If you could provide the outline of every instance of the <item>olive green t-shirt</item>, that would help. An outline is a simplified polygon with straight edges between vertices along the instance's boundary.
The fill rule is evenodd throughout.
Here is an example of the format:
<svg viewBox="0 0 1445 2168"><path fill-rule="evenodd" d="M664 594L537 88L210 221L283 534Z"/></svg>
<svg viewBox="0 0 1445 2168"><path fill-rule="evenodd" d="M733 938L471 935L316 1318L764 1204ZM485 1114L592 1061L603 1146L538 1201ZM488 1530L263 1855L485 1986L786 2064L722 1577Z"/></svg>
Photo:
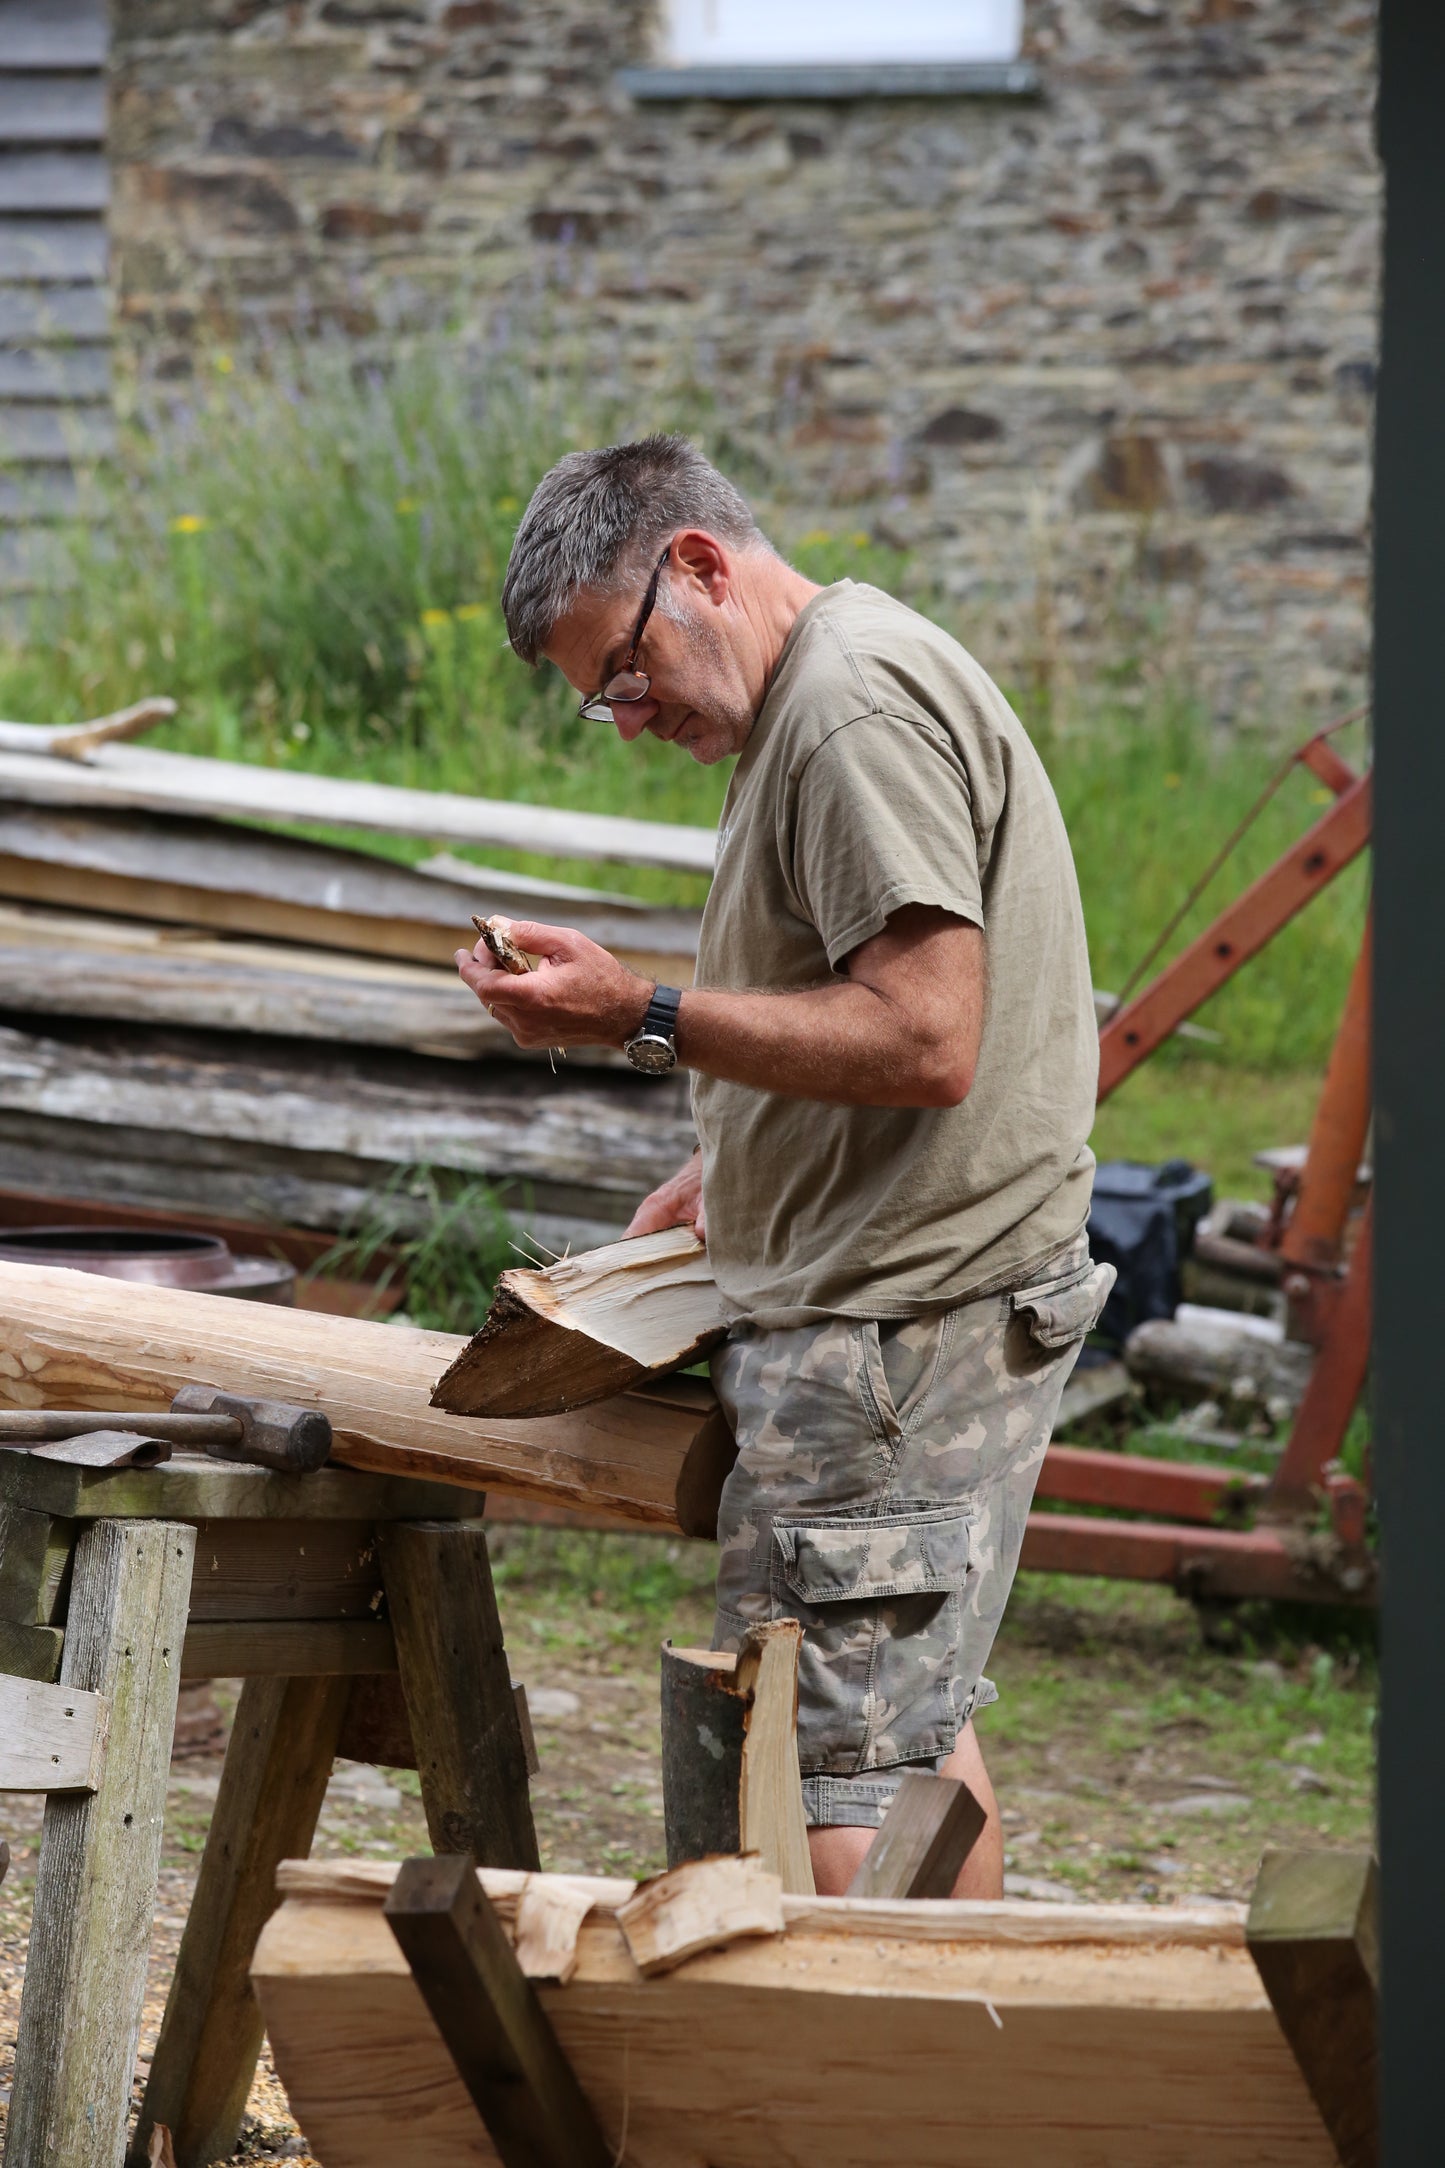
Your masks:
<svg viewBox="0 0 1445 2168"><path fill-rule="evenodd" d="M1028 736L980 665L942 630L878 590L844 580L815 596L798 616L729 787L720 828L717 869L701 927L697 985L782 992L821 985L904 904L934 905L984 929L987 977L985 1021L974 1083L960 1106L920 1109L830 1105L695 1075L692 1104L703 1151L708 1248L727 1314L771 1329L834 1315L883 1318L920 1314L1020 1280L1079 1232L1089 1209L1098 1043L1083 922L1070 848L1053 792Z"/></svg>

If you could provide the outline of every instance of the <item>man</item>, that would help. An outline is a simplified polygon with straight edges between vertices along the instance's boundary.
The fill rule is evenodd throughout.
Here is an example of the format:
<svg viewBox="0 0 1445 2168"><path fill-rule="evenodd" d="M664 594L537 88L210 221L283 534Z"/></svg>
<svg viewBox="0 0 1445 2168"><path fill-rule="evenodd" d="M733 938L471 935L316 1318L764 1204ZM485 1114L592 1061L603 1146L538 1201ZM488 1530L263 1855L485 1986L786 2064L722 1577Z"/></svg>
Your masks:
<svg viewBox="0 0 1445 2168"><path fill-rule="evenodd" d="M654 988L575 930L518 922L513 936L540 960L532 976L507 976L483 948L457 954L462 976L523 1047L611 1044L643 1069L690 1068L699 1153L636 1212L629 1233L691 1224L705 1240L732 1331L711 1369L740 1450L720 1507L717 1647L735 1646L751 1621L791 1616L803 1622L798 1743L818 1890L845 1889L910 1763L966 1779L989 1812L958 1894L999 1895L1003 1842L971 1717L996 1694L982 1672L1014 1574L1034 1484L1065 1381L1113 1277L1086 1253L1097 1042L1082 919L1069 847L1048 781L1025 733L981 667L942 631L876 590L846 580L820 590L773 552L741 496L685 439L662 437L566 457L539 484L515 537L502 600L513 647L526 662L549 659L628 743L647 731L708 764L735 755L693 989Z"/></svg>

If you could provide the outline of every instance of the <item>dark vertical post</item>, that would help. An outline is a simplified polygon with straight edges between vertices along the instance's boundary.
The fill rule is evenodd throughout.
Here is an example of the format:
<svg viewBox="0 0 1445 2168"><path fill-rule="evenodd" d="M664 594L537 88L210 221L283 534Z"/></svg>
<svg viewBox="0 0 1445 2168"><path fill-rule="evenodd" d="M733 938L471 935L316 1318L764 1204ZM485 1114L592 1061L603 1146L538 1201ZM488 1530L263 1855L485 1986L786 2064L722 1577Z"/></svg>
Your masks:
<svg viewBox="0 0 1445 2168"><path fill-rule="evenodd" d="M1440 2155L1439 2052L1445 2029L1445 1855L1439 1807L1445 1775L1440 1712L1445 1706L1445 1582L1440 1563L1445 1517L1445 1455L1440 1444L1442 1291L1445 1287L1445 611L1445 9L1438 0L1382 0L1379 134L1386 175L1385 281L1376 448L1375 669L1378 805L1376 832L1376 1157L1378 1194L1374 1414L1384 1553L1381 1791L1383 2156L1389 2168L1407 2168Z"/></svg>

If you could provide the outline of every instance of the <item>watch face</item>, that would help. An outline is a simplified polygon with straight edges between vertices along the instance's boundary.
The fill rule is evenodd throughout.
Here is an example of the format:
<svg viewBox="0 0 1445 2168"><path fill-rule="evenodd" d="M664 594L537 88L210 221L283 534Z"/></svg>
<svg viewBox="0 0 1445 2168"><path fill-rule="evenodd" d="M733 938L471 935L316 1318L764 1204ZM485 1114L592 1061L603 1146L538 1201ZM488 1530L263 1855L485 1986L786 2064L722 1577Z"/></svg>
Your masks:
<svg viewBox="0 0 1445 2168"><path fill-rule="evenodd" d="M677 1058L672 1039L655 1034L640 1033L625 1044L624 1051L629 1062L636 1069L648 1075L661 1075L670 1072L676 1065Z"/></svg>

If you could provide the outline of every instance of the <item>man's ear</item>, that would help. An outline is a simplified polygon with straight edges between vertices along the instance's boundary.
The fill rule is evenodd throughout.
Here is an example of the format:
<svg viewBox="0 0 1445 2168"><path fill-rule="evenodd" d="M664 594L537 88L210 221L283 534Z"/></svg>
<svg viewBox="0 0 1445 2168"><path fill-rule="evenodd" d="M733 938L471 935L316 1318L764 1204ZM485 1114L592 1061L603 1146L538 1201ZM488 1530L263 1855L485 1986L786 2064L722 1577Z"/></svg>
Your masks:
<svg viewBox="0 0 1445 2168"><path fill-rule="evenodd" d="M727 546L705 530L689 529L681 532L674 538L672 549L673 564L713 607L722 607L732 589L735 575L735 561Z"/></svg>

